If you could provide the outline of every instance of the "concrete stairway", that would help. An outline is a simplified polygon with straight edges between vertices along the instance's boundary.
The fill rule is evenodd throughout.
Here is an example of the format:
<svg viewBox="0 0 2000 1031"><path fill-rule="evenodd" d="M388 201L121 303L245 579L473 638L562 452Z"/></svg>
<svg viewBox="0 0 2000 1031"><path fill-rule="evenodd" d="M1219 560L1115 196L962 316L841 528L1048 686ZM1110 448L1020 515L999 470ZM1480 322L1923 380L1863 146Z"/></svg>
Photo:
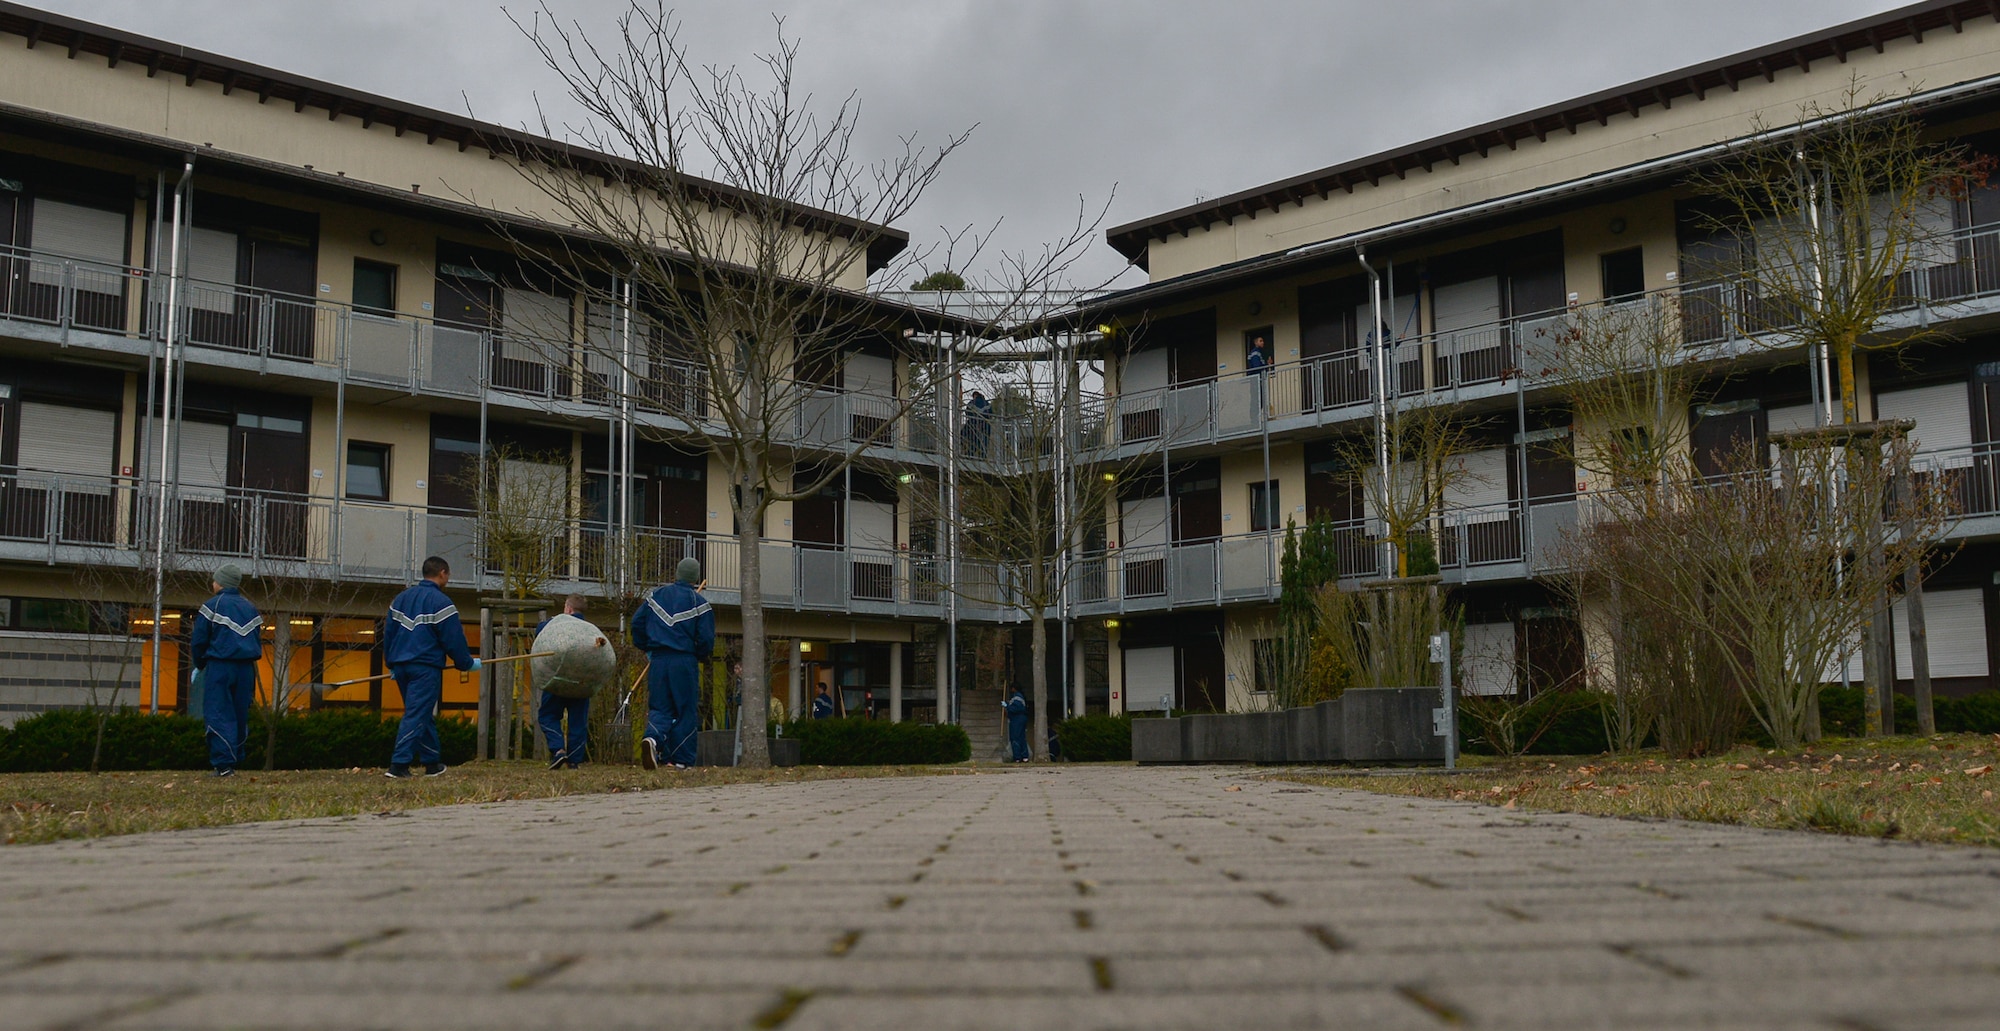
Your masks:
<svg viewBox="0 0 2000 1031"><path fill-rule="evenodd" d="M999 689L976 690L961 689L961 724L971 742L971 757L974 762L1001 762L1007 759L1004 721L1000 708L1003 699Z"/></svg>

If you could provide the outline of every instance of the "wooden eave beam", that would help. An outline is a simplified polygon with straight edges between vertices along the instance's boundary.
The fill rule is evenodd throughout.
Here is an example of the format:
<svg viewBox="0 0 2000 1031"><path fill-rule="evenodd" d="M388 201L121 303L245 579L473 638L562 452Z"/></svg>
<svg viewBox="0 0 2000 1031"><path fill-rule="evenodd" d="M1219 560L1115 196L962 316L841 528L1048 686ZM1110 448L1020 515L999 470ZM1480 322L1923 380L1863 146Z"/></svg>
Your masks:
<svg viewBox="0 0 2000 1031"><path fill-rule="evenodd" d="M1811 68L1811 62L1805 53L1803 48L1795 48L1792 52L1795 64L1801 69L1802 73L1810 74Z"/></svg>
<svg viewBox="0 0 2000 1031"><path fill-rule="evenodd" d="M156 50L150 54L147 64L147 72L148 78L156 77L160 69L163 55Z"/></svg>
<svg viewBox="0 0 2000 1031"><path fill-rule="evenodd" d="M230 70L225 76L223 82L223 94L226 96L231 95L238 84L240 79L240 73L235 70Z"/></svg>
<svg viewBox="0 0 2000 1031"><path fill-rule="evenodd" d="M30 23L29 30L25 33L26 41L26 49L33 50L37 47L45 27L44 23L36 21Z"/></svg>
<svg viewBox="0 0 2000 1031"><path fill-rule="evenodd" d="M185 75L185 85L191 87L194 85L201 71L202 66L199 61L189 60Z"/></svg>
<svg viewBox="0 0 2000 1031"><path fill-rule="evenodd" d="M1757 68L1764 76L1768 83L1775 83L1775 70L1766 59L1759 58L1755 63Z"/></svg>
<svg viewBox="0 0 2000 1031"><path fill-rule="evenodd" d="M1923 30L1920 24L1916 18L1911 18L1906 20L1906 25L1914 43L1921 44L1923 41Z"/></svg>
<svg viewBox="0 0 2000 1031"><path fill-rule="evenodd" d="M266 78L259 79L258 92L258 101L261 105L267 103L271 95L272 87L272 83L270 79Z"/></svg>
<svg viewBox="0 0 2000 1031"><path fill-rule="evenodd" d="M124 47L123 42L112 42L107 57L107 69L116 69L123 55Z"/></svg>
<svg viewBox="0 0 2000 1031"><path fill-rule="evenodd" d="M73 32L70 37L69 43L67 49L67 57L72 60L76 58L81 48L83 37L81 33Z"/></svg>
<svg viewBox="0 0 2000 1031"><path fill-rule="evenodd" d="M1871 26L1865 30L1865 38L1878 55L1883 53L1885 44L1875 28ZM2000 16L1996 16L1996 20L2000 20Z"/></svg>
<svg viewBox="0 0 2000 1031"><path fill-rule="evenodd" d="M1691 76L1686 81L1690 91L1694 95L1698 102L1705 99L1705 88L1701 84L1698 76Z"/></svg>
<svg viewBox="0 0 2000 1031"><path fill-rule="evenodd" d="M310 91L302 89L300 89L295 100L295 113L302 113L310 97Z"/></svg>

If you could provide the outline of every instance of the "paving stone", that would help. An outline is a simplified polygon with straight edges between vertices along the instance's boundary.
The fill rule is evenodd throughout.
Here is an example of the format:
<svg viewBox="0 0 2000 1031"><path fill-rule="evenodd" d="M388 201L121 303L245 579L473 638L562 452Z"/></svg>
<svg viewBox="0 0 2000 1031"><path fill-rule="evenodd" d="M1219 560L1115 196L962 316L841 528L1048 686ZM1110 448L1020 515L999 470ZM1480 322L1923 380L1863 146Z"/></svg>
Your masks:
<svg viewBox="0 0 2000 1031"><path fill-rule="evenodd" d="M1122 1028L1310 1027L1661 1028L1990 1028L2000 992L2000 853L1694 824L1499 812L1487 807L1302 787L1233 767L1056 767L949 776L705 788L428 809L401 816L307 820L4 849L0 866L0 1024L13 1028L735 1027Z"/></svg>

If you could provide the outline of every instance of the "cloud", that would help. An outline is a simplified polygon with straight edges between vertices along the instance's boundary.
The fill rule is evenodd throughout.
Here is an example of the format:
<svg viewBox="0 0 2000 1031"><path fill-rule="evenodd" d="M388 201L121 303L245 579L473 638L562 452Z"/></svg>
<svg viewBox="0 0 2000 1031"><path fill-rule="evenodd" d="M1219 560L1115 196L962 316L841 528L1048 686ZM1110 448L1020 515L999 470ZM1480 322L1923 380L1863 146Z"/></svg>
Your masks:
<svg viewBox="0 0 2000 1031"><path fill-rule="evenodd" d="M704 0L679 7L689 43L704 61L748 67L775 40L774 9L801 43L800 77L821 103L859 95L863 154L891 154L909 132L934 141L976 124L974 136L903 226L921 242L940 238L938 228L1004 222L995 244L1010 250L1031 249L1066 230L1081 197L1100 205L1117 187L1110 224L1134 220L1191 203L1887 9L1883 0L1688 0L1670 5L1594 0L1405 0L1392 4L1318 0L1007 0L773 0L768 7L739 0ZM568 111L559 87L497 5L469 2L230 0L44 0L50 10L409 101L515 125L533 120L537 95L556 114ZM619 0L551 0L554 8L598 37L614 32ZM1117 274L1124 259L1099 242L1076 272L1080 282ZM531 18L534 7L510 3L517 17Z"/></svg>

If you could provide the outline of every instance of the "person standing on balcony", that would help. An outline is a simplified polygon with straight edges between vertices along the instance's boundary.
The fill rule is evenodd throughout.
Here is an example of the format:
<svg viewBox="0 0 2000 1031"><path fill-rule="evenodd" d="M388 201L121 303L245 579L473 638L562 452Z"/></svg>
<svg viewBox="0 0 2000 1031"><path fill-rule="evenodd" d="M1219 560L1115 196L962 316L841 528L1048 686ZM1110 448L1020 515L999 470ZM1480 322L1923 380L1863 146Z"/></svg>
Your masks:
<svg viewBox="0 0 2000 1031"><path fill-rule="evenodd" d="M200 607L191 632L191 658L205 689L202 710L211 767L215 777L231 777L242 760L248 732L248 714L257 686L257 663L263 654L261 613L240 593L242 574L238 567L228 563L215 571L210 584L215 594Z"/></svg>
<svg viewBox="0 0 2000 1031"><path fill-rule="evenodd" d="M699 590L700 562L690 556L677 563L675 581L650 591L631 621L632 642L649 653L649 712L641 751L642 764L647 770L657 769L664 756L675 769L686 769L698 761L700 659L712 655L715 643L715 618L710 604Z"/></svg>
<svg viewBox="0 0 2000 1031"><path fill-rule="evenodd" d="M984 457L990 436L991 404L982 392L974 389L966 406L962 432L965 451L971 457Z"/></svg>
<svg viewBox="0 0 2000 1031"><path fill-rule="evenodd" d="M1246 374L1261 374L1266 372L1268 367L1268 356L1266 350L1264 338L1261 334L1253 337L1250 349L1246 356Z"/></svg>
<svg viewBox="0 0 2000 1031"><path fill-rule="evenodd" d="M1012 761L1019 763L1030 762L1031 754L1027 743L1029 707L1018 686L1003 705L1007 722Z"/></svg>
<svg viewBox="0 0 2000 1031"><path fill-rule="evenodd" d="M422 762L426 776L435 777L445 772L435 720L442 691L442 674L447 658L459 669L477 673L483 664L470 654L459 613L443 590L450 578L450 567L442 557L430 556L421 564L422 579L398 595L389 606L383 641L385 659L403 697L404 709L386 776L396 780L413 776L411 762Z"/></svg>
<svg viewBox="0 0 2000 1031"><path fill-rule="evenodd" d="M576 769L585 761L587 753L587 736L590 696L568 697L543 689L537 709L538 724L544 733L550 752L549 770ZM587 605L586 598L572 593L564 598L561 615L582 619ZM535 630L538 640L541 632L559 617L551 617L540 621Z"/></svg>

